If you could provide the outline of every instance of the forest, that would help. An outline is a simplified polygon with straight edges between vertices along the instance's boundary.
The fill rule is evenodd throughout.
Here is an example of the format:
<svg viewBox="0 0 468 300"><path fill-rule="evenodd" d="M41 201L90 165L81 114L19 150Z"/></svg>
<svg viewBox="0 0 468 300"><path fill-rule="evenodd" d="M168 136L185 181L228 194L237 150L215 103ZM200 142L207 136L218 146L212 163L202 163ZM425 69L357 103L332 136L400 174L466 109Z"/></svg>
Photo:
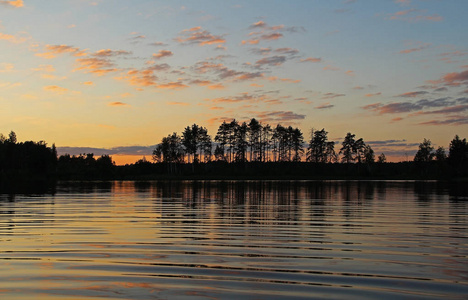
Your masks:
<svg viewBox="0 0 468 300"><path fill-rule="evenodd" d="M468 176L468 142L456 135L448 146L448 152L442 147L435 149L429 139L423 139L412 162L387 163L385 153L376 156L372 147L349 131L340 144L328 140L328 132L324 129L310 131L309 141L305 141L303 132L298 128L288 126L263 124L255 119L241 123L235 120L221 123L213 139L205 127L195 124L185 127L181 133L174 132L162 138L153 151L151 162L144 158L132 164L117 167L110 156L106 154L96 158L91 152L73 156L66 154L58 156L55 145L48 147L44 141L35 142L31 141L18 142L15 132L11 131L7 137L0 133L0 188L7 186L12 182L70 180L152 179L464 179Z"/></svg>

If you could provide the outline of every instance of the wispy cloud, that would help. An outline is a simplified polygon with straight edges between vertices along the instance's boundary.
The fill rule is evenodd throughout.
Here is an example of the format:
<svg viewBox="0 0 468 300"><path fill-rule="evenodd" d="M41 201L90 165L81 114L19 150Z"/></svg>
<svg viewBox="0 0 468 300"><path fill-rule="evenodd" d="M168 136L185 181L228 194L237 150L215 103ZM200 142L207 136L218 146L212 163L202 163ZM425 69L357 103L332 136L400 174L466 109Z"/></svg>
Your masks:
<svg viewBox="0 0 468 300"><path fill-rule="evenodd" d="M346 95L344 94L334 93L328 92L330 93L326 93L320 98L323 99L333 99L338 97L342 97Z"/></svg>
<svg viewBox="0 0 468 300"><path fill-rule="evenodd" d="M123 106L130 106L129 104L117 101L118 102L112 102L108 103L108 106L120 107Z"/></svg>
<svg viewBox="0 0 468 300"><path fill-rule="evenodd" d="M218 35L212 35L208 30L203 30L201 26L183 30L178 37L174 40L182 44L197 44L201 46L207 45L218 44L224 44L226 41L222 36Z"/></svg>
<svg viewBox="0 0 468 300"><path fill-rule="evenodd" d="M168 57L173 56L173 52L168 50L160 50L158 53L154 54L153 53L153 58L156 59L161 59L165 57Z"/></svg>
<svg viewBox="0 0 468 300"><path fill-rule="evenodd" d="M114 64L109 60L105 58L97 57L93 57L91 58L80 58L76 60L77 66L73 71L78 71L80 70L97 75L98 76L102 76L112 72L120 71L118 70L120 69L114 68Z"/></svg>
<svg viewBox="0 0 468 300"><path fill-rule="evenodd" d="M67 53L78 57L87 55L85 50L80 50L79 48L68 45L47 45L45 46L46 52L41 53L37 53L36 56L37 56L49 59L54 58L58 55Z"/></svg>
<svg viewBox="0 0 468 300"><path fill-rule="evenodd" d="M0 40L5 40L12 43L17 44L25 42L28 38L24 36L7 34L3 33L0 32Z"/></svg>
<svg viewBox="0 0 468 300"><path fill-rule="evenodd" d="M399 11L395 13L391 14L388 15L388 19L391 20L398 20L410 22L419 22L424 21L435 22L439 22L443 20L443 17L437 14L429 15L425 15L426 11L424 10L413 9L409 9L407 10Z"/></svg>
<svg viewBox="0 0 468 300"><path fill-rule="evenodd" d="M380 92L376 93L371 93L365 94L365 97L374 97L382 95L382 93Z"/></svg>
<svg viewBox="0 0 468 300"><path fill-rule="evenodd" d="M397 95L396 97L413 98L418 97L429 93L426 91L415 91L413 92L408 92L401 94Z"/></svg>
<svg viewBox="0 0 468 300"><path fill-rule="evenodd" d="M431 80L427 81L428 83L435 84L443 84L447 86L459 86L463 84L468 83L468 70L460 72L454 72L443 75L440 79L436 80Z"/></svg>
<svg viewBox="0 0 468 300"><path fill-rule="evenodd" d="M414 102L398 102L386 104L376 103L364 106L363 109L378 112L376 113L382 114L405 113L417 111L421 111L424 109L438 108L443 107L447 107L455 105L457 101L460 102L463 100L453 100L449 97L432 100L428 100L424 99Z"/></svg>
<svg viewBox="0 0 468 300"><path fill-rule="evenodd" d="M13 7L17 7L17 8L25 6L24 5L23 0L9 0L11 1L5 0L1 0L0 3L0 5L5 5Z"/></svg>
<svg viewBox="0 0 468 300"><path fill-rule="evenodd" d="M308 58L302 59L300 59L300 62L306 62L317 63L322 61L322 59L321 58L309 57Z"/></svg>
<svg viewBox="0 0 468 300"><path fill-rule="evenodd" d="M271 56L273 57L269 57L263 58L257 61L255 64L257 67L261 67L266 65L269 66L277 66L281 65L286 61L286 57L284 56Z"/></svg>
<svg viewBox="0 0 468 300"><path fill-rule="evenodd" d="M330 109L334 107L335 106L331 104L327 102L328 103L324 103L319 105L314 108L316 109Z"/></svg>
<svg viewBox="0 0 468 300"><path fill-rule="evenodd" d="M427 48L432 44L428 43L424 43L420 45L420 46L412 48L402 50L398 53L405 54L406 54L423 50Z"/></svg>

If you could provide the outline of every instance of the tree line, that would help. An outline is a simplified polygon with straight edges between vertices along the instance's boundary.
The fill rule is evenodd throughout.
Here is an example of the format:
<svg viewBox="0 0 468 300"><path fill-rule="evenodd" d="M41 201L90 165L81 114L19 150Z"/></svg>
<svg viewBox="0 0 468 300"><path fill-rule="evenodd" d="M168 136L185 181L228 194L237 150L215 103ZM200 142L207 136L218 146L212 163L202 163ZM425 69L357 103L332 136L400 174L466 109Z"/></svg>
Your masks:
<svg viewBox="0 0 468 300"><path fill-rule="evenodd" d="M302 130L289 126L263 124L252 118L248 123L235 121L221 123L213 139L206 128L195 124L185 127L180 135L175 132L163 138L153 151L153 162L142 159L130 165L116 166L109 155L95 156L91 153L72 156L68 154L57 156L55 145L49 146L43 141L36 142L30 141L18 142L15 132L11 131L7 137L0 133L0 188L7 186L11 181L62 179L68 180L166 178L178 178L185 176L215 179L230 178L312 178L316 179L355 178L395 178L399 179L428 178L458 178L468 176L468 142L457 135L450 143L447 151L442 147L434 148L430 140L424 138L412 162L388 163L383 153L376 158L372 147L352 133L347 133L341 144L328 140L328 132L324 129L310 131L310 138L306 144Z"/></svg>
<svg viewBox="0 0 468 300"><path fill-rule="evenodd" d="M186 127L180 135L175 132L163 138L153 151L153 158L154 162L175 163L193 163L219 161L230 163L249 162L298 162L302 161L320 163L334 163L340 161L348 163L355 162L371 163L375 162L375 154L370 145L366 145L362 138L356 138L355 134L347 133L337 153L335 149L335 142L328 140L328 132L324 129L311 131L307 149L305 146L304 136L301 130L291 126L285 127L279 124L274 127L268 124L264 125L254 118L247 122L240 123L234 119L230 122L222 121L213 140L205 127L195 124ZM382 154L377 158L381 163L386 161L386 155Z"/></svg>

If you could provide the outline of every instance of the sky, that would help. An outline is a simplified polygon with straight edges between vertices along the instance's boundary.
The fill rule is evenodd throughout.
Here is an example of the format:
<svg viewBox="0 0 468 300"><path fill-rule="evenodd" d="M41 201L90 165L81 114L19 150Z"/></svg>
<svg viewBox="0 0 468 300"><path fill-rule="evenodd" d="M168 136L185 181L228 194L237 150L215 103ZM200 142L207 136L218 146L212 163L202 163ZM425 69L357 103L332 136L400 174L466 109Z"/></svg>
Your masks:
<svg viewBox="0 0 468 300"><path fill-rule="evenodd" d="M464 0L257 0L235 1L195 0L191 1L121 0L0 0L0 132L6 135L13 130L20 141L43 140L58 147L59 153L81 153L110 154L117 164L130 163L145 156L149 159L156 143L172 132L181 133L185 127L194 123L206 127L213 138L223 120L247 121L254 117L265 124L300 127L308 141L310 129L326 129L329 139L340 143L348 131L370 144L377 154L384 153L389 161L411 160L424 138L430 139L435 147L442 146L447 149L454 136L468 137L468 1Z"/></svg>

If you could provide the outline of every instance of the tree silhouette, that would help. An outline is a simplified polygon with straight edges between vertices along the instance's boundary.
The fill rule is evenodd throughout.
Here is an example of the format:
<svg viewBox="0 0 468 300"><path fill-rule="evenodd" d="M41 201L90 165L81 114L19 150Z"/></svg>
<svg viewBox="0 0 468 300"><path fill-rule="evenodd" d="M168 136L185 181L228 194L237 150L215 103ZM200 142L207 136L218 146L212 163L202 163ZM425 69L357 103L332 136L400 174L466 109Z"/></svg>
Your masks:
<svg viewBox="0 0 468 300"><path fill-rule="evenodd" d="M438 147L435 153L435 157L437 161L441 162L446 160L447 158L447 156L444 147L440 146L441 147Z"/></svg>
<svg viewBox="0 0 468 300"><path fill-rule="evenodd" d="M363 147L364 161L365 163L370 164L374 163L375 161L375 156L374 151L371 147L370 145L366 145Z"/></svg>
<svg viewBox="0 0 468 300"><path fill-rule="evenodd" d="M420 143L419 148L414 158L415 163L416 162L427 162L431 161L434 157L435 156L434 149L431 144L431 141L427 139L424 139L422 143Z"/></svg>
<svg viewBox="0 0 468 300"><path fill-rule="evenodd" d="M218 144L216 147L215 152L215 156L217 160L221 160L226 161L229 159L226 156L226 145L228 144L229 140L229 124L224 121L223 122L219 127L216 135L214 139Z"/></svg>
<svg viewBox="0 0 468 300"><path fill-rule="evenodd" d="M313 130L312 128L311 134L311 138L307 152L306 161L310 162L321 163L327 162L330 150L330 145L328 145L328 139L327 135L328 133L324 128L321 130ZM334 147L334 142L332 146ZM334 153L334 148L333 150Z"/></svg>
<svg viewBox="0 0 468 300"><path fill-rule="evenodd" d="M452 167L456 175L468 174L468 144L466 138L460 139L457 134L454 139L450 142L449 151L448 162Z"/></svg>
<svg viewBox="0 0 468 300"><path fill-rule="evenodd" d="M340 150L340 154L344 155L342 156L342 162L351 163L355 158L354 156L356 152L355 142L356 144L355 138L355 134L352 134L348 132L342 143L342 147Z"/></svg>
<svg viewBox="0 0 468 300"><path fill-rule="evenodd" d="M386 157L384 153L381 153L378 157L378 163L385 163L386 161Z"/></svg>
<svg viewBox="0 0 468 300"><path fill-rule="evenodd" d="M301 161L301 158L304 152L303 146L304 140L303 135L300 129L298 128L294 128L291 134L291 145L294 153L293 160L293 161L297 162Z"/></svg>

